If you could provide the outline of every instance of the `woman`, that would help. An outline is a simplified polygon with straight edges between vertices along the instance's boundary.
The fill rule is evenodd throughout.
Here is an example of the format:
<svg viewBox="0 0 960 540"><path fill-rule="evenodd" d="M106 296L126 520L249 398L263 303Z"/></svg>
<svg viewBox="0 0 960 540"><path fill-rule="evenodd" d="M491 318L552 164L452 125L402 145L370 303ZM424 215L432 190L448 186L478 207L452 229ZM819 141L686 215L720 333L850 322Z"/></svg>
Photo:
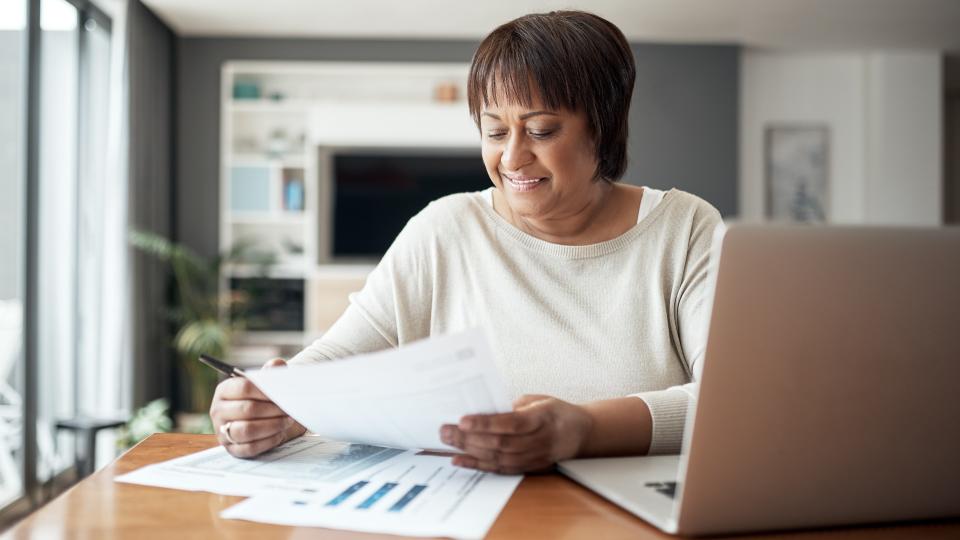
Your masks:
<svg viewBox="0 0 960 540"><path fill-rule="evenodd" d="M703 352L710 294L706 267L713 231L721 221L717 211L699 198L676 190L664 192L617 183L625 171L628 111L635 77L634 61L625 37L612 23L589 13L565 11L525 16L501 26L484 39L474 57L468 81L469 108L480 130L483 160L494 187L483 192L452 195L433 202L409 222L341 317L325 336L297 355L291 363L324 361L397 346L420 339L483 325L492 339L497 364L516 400L513 413L471 416L441 428L441 439L464 451L453 460L460 466L507 473L535 471L572 457L678 452L694 377ZM234 456L253 456L305 431L244 379L228 379L219 385L210 412L223 444Z"/></svg>

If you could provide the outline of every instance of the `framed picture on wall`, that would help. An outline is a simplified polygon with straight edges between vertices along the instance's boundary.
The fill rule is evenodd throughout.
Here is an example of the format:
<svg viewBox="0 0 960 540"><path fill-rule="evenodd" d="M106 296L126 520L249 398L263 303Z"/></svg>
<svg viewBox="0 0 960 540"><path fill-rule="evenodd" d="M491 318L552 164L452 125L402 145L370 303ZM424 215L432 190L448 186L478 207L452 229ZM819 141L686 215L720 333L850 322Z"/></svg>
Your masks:
<svg viewBox="0 0 960 540"><path fill-rule="evenodd" d="M769 219L776 221L801 222L823 222L827 219L829 207L828 180L829 152L829 128L824 124L773 124L766 127L764 148L765 162L766 214Z"/></svg>

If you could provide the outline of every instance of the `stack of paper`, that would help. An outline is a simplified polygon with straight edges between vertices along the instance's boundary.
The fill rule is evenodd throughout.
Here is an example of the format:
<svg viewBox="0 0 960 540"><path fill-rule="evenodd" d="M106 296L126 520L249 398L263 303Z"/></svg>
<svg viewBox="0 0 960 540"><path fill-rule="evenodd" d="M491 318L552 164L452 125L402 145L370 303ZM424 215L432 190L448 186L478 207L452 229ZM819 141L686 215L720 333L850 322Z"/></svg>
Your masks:
<svg viewBox="0 0 960 540"><path fill-rule="evenodd" d="M459 538L482 538L486 533L522 478L518 476L500 476L452 466L448 457L404 454L384 463L383 467L319 489L300 493L253 497L224 511L221 517L295 526L319 526L369 532L424 536L449 536Z"/></svg>
<svg viewBox="0 0 960 540"><path fill-rule="evenodd" d="M458 422L463 415L510 411L506 391L493 364L491 352L481 331L472 332L420 342L404 348L321 365L247 372L248 377L281 408L313 432L325 437L300 437L251 460L233 458L221 447L145 467L116 479L121 482L251 497L221 513L222 517L296 526L315 526L404 535L483 538L523 476L501 476L452 466L449 458L419 453L418 448L448 448L438 439L441 424Z"/></svg>

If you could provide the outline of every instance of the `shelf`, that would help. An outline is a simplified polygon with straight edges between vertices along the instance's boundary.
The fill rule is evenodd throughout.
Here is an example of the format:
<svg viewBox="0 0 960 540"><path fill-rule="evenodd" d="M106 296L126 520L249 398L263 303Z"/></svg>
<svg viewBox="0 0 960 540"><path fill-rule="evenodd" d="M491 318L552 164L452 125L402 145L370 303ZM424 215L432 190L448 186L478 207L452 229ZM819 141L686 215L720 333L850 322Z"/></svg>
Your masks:
<svg viewBox="0 0 960 540"><path fill-rule="evenodd" d="M301 348L312 341L313 334L309 335L305 332L293 331L245 331L239 339L237 344L241 346L250 345L292 345Z"/></svg>
<svg viewBox="0 0 960 540"><path fill-rule="evenodd" d="M227 103L228 109L233 112L242 113L273 113L296 112L303 112L311 106L309 101L293 99L276 100L266 99L254 99L240 100L234 99Z"/></svg>
<svg viewBox="0 0 960 540"><path fill-rule="evenodd" d="M297 264L280 262L274 265L270 266L266 274L261 273L262 267L258 265L248 264L237 264L229 266L224 272L224 276L228 278L250 278L263 277L273 279L304 279L307 273L305 264Z"/></svg>
<svg viewBox="0 0 960 540"><path fill-rule="evenodd" d="M373 270L378 263L372 262L370 263L340 264L325 264L313 266L308 272L308 276L312 279L343 279L366 278Z"/></svg>
<svg viewBox="0 0 960 540"><path fill-rule="evenodd" d="M279 156L272 156L265 153L234 153L228 156L224 159L228 166L259 166L277 168L304 168L305 161L302 149L300 152L292 152Z"/></svg>
<svg viewBox="0 0 960 540"><path fill-rule="evenodd" d="M271 267L264 277L275 278L341 279L364 279L376 268L376 263L362 264L326 264L309 267L305 264L279 262ZM229 267L223 274L228 277L248 278L261 276L261 266L255 265L236 264Z"/></svg>
<svg viewBox="0 0 960 540"><path fill-rule="evenodd" d="M303 225L306 220L306 216L303 211L293 212L235 212L231 213L229 220L231 224L246 225L259 225L263 224L286 225Z"/></svg>
<svg viewBox="0 0 960 540"><path fill-rule="evenodd" d="M262 277L301 280L304 288L304 332L241 331L236 337L251 344L287 349L309 343L317 333L329 327L348 305L348 294L359 289L378 261L373 258L333 258L329 224L336 199L331 177L331 153L344 148L348 150L370 148L478 150L480 139L463 99L450 104L436 102L437 88L455 85L465 97L469 63L227 61L221 66L220 123L220 244L222 248L246 240L264 253L276 253L279 260L266 271L254 264L234 265L221 271L221 280ZM268 353L254 348L252 356L255 360ZM238 89L252 98L233 98ZM307 301L307 295L321 295L318 301ZM294 213L284 209L303 207ZM269 98L280 93L284 99Z"/></svg>

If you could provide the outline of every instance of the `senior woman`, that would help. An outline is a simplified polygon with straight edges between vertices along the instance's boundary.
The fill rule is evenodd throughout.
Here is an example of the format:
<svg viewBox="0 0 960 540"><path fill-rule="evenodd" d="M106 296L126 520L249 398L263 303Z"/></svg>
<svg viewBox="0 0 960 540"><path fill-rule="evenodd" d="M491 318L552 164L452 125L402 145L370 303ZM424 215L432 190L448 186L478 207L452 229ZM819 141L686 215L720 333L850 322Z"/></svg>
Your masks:
<svg viewBox="0 0 960 540"><path fill-rule="evenodd" d="M586 12L562 11L524 16L499 27L482 41L473 59L468 82L469 109L480 130L483 161L494 187L485 191L452 195L435 201L410 220L342 316L323 337L292 358L291 363L326 361L397 346L428 337L483 325L491 337L497 365L516 401L512 413L466 416L457 425L441 426L441 439L464 451L453 459L460 466L507 473L541 470L570 457L679 452L685 416L705 343L710 293L707 264L713 232L721 221L717 211L701 199L678 190L662 191L618 183L625 171L628 113L635 76L633 56L625 37L612 23ZM257 455L305 431L244 379L228 379L218 386L210 414L229 453L240 457Z"/></svg>

